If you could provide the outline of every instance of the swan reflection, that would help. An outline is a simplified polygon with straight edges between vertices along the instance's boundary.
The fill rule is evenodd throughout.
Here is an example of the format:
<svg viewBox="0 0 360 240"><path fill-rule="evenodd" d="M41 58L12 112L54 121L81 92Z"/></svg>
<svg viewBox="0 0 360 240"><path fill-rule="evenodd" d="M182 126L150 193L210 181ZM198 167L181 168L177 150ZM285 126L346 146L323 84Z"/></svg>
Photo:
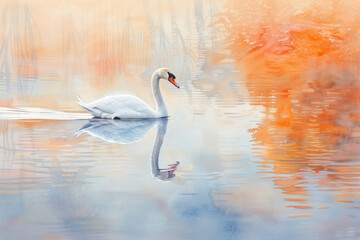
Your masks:
<svg viewBox="0 0 360 240"><path fill-rule="evenodd" d="M129 144L142 140L155 126L157 127L156 136L151 157L151 162L152 172L154 176L161 180L169 180L176 176L174 173L179 163L178 161L167 168L160 169L159 164L159 159L160 151L167 128L168 119L164 118L165 119L155 119L133 120L120 121L120 120L93 119L88 122L80 129L75 134L77 137L85 133L103 140L110 143Z"/></svg>

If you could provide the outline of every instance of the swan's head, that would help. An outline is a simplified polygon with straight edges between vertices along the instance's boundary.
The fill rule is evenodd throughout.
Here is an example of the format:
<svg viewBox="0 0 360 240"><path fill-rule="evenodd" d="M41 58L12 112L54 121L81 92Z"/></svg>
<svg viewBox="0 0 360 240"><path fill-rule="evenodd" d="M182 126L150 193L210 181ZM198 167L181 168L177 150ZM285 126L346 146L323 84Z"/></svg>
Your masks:
<svg viewBox="0 0 360 240"><path fill-rule="evenodd" d="M176 82L175 80L176 78L175 76L170 69L165 68L161 68L157 70L157 73L159 77L160 78L168 80L168 81L178 88L180 88Z"/></svg>

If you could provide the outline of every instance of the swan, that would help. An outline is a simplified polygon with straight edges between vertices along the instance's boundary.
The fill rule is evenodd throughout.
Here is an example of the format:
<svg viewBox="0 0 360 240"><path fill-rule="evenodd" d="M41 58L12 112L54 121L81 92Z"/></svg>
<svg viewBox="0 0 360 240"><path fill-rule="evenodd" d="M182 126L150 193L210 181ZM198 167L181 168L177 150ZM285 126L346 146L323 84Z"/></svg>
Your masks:
<svg viewBox="0 0 360 240"><path fill-rule="evenodd" d="M168 112L160 91L159 82L160 79L164 79L168 81L178 88L179 87L175 80L176 78L169 69L165 68L158 68L153 74L151 80L151 85L154 98L156 106L155 110L151 107L146 102L139 98L135 96L127 94L113 95L104 97L100 99L87 103L83 102L78 96L78 104L87 111L95 117L99 118L114 119L148 119L168 117Z"/></svg>

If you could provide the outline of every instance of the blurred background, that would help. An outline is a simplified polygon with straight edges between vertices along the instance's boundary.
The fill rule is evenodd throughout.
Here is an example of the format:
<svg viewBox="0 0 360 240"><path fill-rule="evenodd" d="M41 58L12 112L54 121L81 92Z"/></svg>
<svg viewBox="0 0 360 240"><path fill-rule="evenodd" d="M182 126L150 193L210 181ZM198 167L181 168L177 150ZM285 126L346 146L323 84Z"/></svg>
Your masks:
<svg viewBox="0 0 360 240"><path fill-rule="evenodd" d="M216 51L215 26L210 27L219 6L211 1L184 1L180 3L176 1L118 1L108 0L100 2L96 1L1 1L2 14L1 29L1 100L2 106L31 106L48 107L66 110L76 108L75 95L85 98L93 99L113 91L130 91L151 99L149 88L151 73L159 67L171 68L187 90L191 87L192 81L198 77L208 61L207 56L214 57Z"/></svg>

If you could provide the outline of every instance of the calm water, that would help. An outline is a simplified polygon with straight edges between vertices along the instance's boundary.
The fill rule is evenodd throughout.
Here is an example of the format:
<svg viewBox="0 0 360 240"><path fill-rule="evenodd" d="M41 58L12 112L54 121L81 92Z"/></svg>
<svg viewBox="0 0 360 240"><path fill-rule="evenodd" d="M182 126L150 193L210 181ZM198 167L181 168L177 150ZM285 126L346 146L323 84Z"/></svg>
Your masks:
<svg viewBox="0 0 360 240"><path fill-rule="evenodd" d="M216 14L222 10L220 1L163 1L113 1L93 2L85 7L81 1L57 3L35 0L30 3L0 2L4 15L1 21L6 41L1 42L0 61L2 66L0 77L0 232L0 239L205 239L360 239L360 101L358 73L345 69L340 61L330 67L308 69L309 61L302 54L283 58L274 55L292 44L275 45L262 50L260 46L253 46L254 53L244 57L242 49L250 45L226 44L220 41L213 22ZM94 120L76 104L76 94L87 101L109 94L131 91L152 104L149 78L157 67L170 67L182 89L177 89L165 82L160 84L171 118L167 120L135 121L116 121ZM246 30L253 31L252 22L257 23L258 15L243 15L230 11L232 18L243 16L248 19ZM278 37L286 41L292 39L271 32L263 37ZM331 37L332 25L328 24L323 39ZM311 30L309 39L300 34L298 44L313 39ZM237 36L239 30L230 24L230 34ZM330 43L341 45L340 37ZM283 15L282 6L274 9ZM13 107L38 107L18 110ZM270 15L265 3L265 16Z"/></svg>
<svg viewBox="0 0 360 240"><path fill-rule="evenodd" d="M261 110L244 103L235 106L224 104L220 109L216 107L208 108L206 113L193 113L180 104L177 115L169 120L125 122L121 121L79 120L1 120L2 143L1 147L2 157L0 179L0 225L1 239L51 239L258 239L357 239L359 235L360 202L358 197L359 181L358 162L339 164L338 168L351 168L355 171L342 173L336 172L337 164L326 163L333 166L321 171L314 171L309 167L299 167L297 171L278 171L280 162L267 163L259 156L264 147L255 145L249 130L257 126L262 117ZM287 160L285 155L283 162L288 161L287 166L301 164L306 159ZM323 184L330 175L338 175L328 184ZM221 98L214 99L221 102Z"/></svg>

